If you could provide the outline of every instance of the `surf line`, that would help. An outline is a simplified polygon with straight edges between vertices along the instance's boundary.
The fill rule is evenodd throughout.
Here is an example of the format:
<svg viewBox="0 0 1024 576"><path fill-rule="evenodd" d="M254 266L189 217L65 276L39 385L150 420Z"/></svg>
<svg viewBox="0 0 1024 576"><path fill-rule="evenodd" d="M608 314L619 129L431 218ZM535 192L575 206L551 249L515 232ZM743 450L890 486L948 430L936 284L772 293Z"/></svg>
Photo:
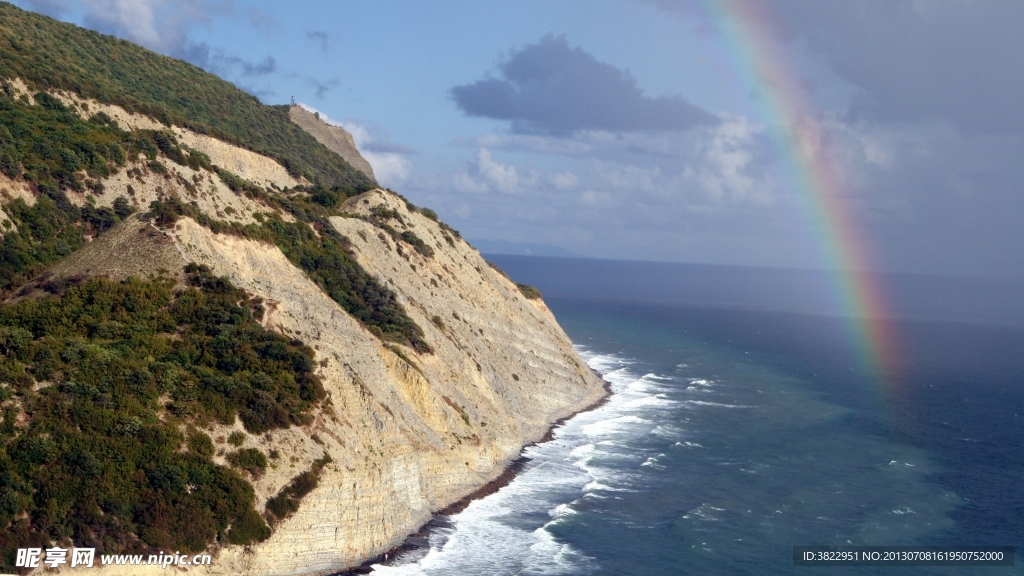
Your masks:
<svg viewBox="0 0 1024 576"><path fill-rule="evenodd" d="M524 454L528 448L554 440L556 430L578 415L596 410L609 402L615 392L606 375L591 367L591 371L600 378L603 384L603 394L590 404L552 422L540 439L522 446L519 457L507 464L495 478L460 499L433 513L431 519L414 533L408 535L400 545L374 557L365 560L360 565L330 572L330 576L345 576L357 574L369 574L373 572L373 566L383 564L387 565L400 562L405 554L430 548L429 537L431 530L453 527L448 518L463 511L474 501L492 495L513 481L531 459Z"/></svg>
<svg viewBox="0 0 1024 576"><path fill-rule="evenodd" d="M786 53L780 40L782 27L766 3L755 0L703 0L704 10L720 41L718 47L735 66L741 90L756 94L755 105L776 151L792 183L799 191L821 255L832 274L832 282L840 314L848 319L848 328L863 372L880 385L883 395L896 394L901 356L883 285L869 245L858 222L856 210L849 200L851 190L842 166L827 138L826 127L798 73L794 59Z"/></svg>

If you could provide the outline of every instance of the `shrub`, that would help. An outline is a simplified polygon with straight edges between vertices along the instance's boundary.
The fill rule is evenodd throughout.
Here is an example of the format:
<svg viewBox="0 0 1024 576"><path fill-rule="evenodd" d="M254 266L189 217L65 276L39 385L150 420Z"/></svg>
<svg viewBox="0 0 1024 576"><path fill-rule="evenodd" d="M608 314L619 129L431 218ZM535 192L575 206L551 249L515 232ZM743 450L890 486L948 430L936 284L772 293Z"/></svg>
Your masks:
<svg viewBox="0 0 1024 576"><path fill-rule="evenodd" d="M238 545L248 545L265 540L270 536L271 530L262 517L253 509L249 509L232 525L227 535L227 539L230 543Z"/></svg>
<svg viewBox="0 0 1024 576"><path fill-rule="evenodd" d="M310 469L296 477L275 496L267 500L266 509L270 514L270 518L273 523L284 519L297 511L302 498L314 489L318 484L321 472L324 466L331 462L330 456L326 454L321 458L315 461Z"/></svg>
<svg viewBox="0 0 1024 576"><path fill-rule="evenodd" d="M0 426L0 564L10 571L13 548L63 543L73 537L76 545L101 548L107 553L142 553L152 549L200 551L221 535L234 543L255 542L270 534L254 508L254 488L233 469L212 463L214 445L197 427L213 421L231 423L258 398L283 418L272 423L281 426L307 421L309 412L322 398L313 372L312 351L298 342L265 330L256 320L261 303L200 265L186 266L184 287L167 277L148 280L71 279L42 285L51 295L9 301L0 306L0 379L9 385L0 389L16 397L28 418L15 427L20 409L5 405ZM231 463L256 475L266 467L266 458L258 449L242 449L228 456ZM50 380L52 384L35 391L35 380ZM14 519L31 518L31 527Z"/></svg>
<svg viewBox="0 0 1024 576"><path fill-rule="evenodd" d="M209 436L204 433L198 431L194 431L187 437L187 445L190 451L202 457L210 457L214 454L215 450L213 443Z"/></svg>
<svg viewBox="0 0 1024 576"><path fill-rule="evenodd" d="M530 285L518 283L516 285L524 297L528 299L541 299L542 295L540 291L534 287Z"/></svg>
<svg viewBox="0 0 1024 576"><path fill-rule="evenodd" d="M239 447L243 444L246 438L246 434L240 431L235 430L228 436L227 440L230 444L234 446Z"/></svg>
<svg viewBox="0 0 1024 576"><path fill-rule="evenodd" d="M217 233L227 233L275 244L293 264L303 270L309 278L351 315L383 340L408 344L421 354L433 351L423 337L423 331L407 314L394 293L361 267L350 252L349 240L338 233L322 212L322 207L290 199L273 199L292 212L300 222L285 222L276 214L263 218L262 224L242 226L237 223L225 223L210 218L191 205L182 203L174 197L152 202L148 216L162 226L170 226L181 216L188 216ZM252 398L252 404L242 418L248 418L247 426L262 427L264 422L276 422L279 414L265 411L259 398ZM316 383L308 382L307 391L321 398L325 393Z"/></svg>
<svg viewBox="0 0 1024 576"><path fill-rule="evenodd" d="M265 471L267 464L267 458L261 451L255 448L246 448L229 453L225 458L232 466L243 469L250 473L254 477L258 477Z"/></svg>
<svg viewBox="0 0 1024 576"><path fill-rule="evenodd" d="M432 247L427 244L412 232L407 230L402 232L399 237L404 241L410 244L417 252L426 257L433 257L434 251Z"/></svg>
<svg viewBox="0 0 1024 576"><path fill-rule="evenodd" d="M131 112L146 114L168 126L174 124L242 146L276 159L294 176L303 176L327 186L371 185L368 178L289 120L289 106L268 106L231 84L184 61L166 57L127 42L22 10L6 3L0 3L0 35L6 40L0 52L0 78L21 78L37 89L67 90L104 103L119 105ZM63 113L60 102L43 95L42 100L47 110Z"/></svg>

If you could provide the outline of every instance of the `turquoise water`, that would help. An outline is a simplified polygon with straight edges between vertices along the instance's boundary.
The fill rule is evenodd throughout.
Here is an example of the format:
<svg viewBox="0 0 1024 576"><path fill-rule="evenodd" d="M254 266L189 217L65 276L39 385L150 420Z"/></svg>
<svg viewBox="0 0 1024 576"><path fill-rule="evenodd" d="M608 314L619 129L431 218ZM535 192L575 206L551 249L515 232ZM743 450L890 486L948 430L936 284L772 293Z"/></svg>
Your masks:
<svg viewBox="0 0 1024 576"><path fill-rule="evenodd" d="M793 545L1021 545L1024 533L1024 398L1021 360L1024 356L1024 332L1009 327L913 322L897 324L906 347L907 369L899 384L887 393L859 372L842 318L618 302L551 298L547 301L587 362L611 381L615 394L605 406L573 418L557 431L554 441L526 450L531 461L510 485L450 518L451 524L431 531L430 546L374 571L383 574L789 574L824 571L857 574L1023 574L1020 564L1006 568L812 568L791 566Z"/></svg>

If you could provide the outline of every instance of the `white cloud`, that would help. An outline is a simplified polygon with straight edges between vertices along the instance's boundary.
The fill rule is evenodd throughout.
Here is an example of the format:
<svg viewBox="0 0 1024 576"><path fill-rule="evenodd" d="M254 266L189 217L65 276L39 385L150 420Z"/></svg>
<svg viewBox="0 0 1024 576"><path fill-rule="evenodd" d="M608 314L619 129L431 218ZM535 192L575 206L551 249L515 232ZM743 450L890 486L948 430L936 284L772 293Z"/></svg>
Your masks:
<svg viewBox="0 0 1024 576"><path fill-rule="evenodd" d="M752 125L746 118L732 118L706 133L708 138L701 147L701 154L692 160L684 172L687 178L696 182L702 187L712 202L737 204L748 203L759 206L771 206L775 201L770 177L761 170L751 174L759 137L763 132L762 128Z"/></svg>
<svg viewBox="0 0 1024 576"><path fill-rule="evenodd" d="M515 193L520 191L518 174L516 168L512 166L503 164L493 160L489 151L482 148L477 151L475 167L480 178L500 191L508 193Z"/></svg>
<svg viewBox="0 0 1024 576"><path fill-rule="evenodd" d="M433 188L449 186L458 192L476 194L488 192L493 190L507 194L520 194L541 188L552 182L571 187L575 182L573 175L568 173L561 173L553 175L545 175L529 168L522 169L495 160L490 151L480 147L472 160L466 163L464 167L447 176L434 179Z"/></svg>
<svg viewBox="0 0 1024 576"><path fill-rule="evenodd" d="M611 195L605 192L601 192L593 190L585 190L579 193L579 200L584 206L591 207L605 207L610 206L614 203Z"/></svg>
<svg viewBox="0 0 1024 576"><path fill-rule="evenodd" d="M164 0L83 0L88 12L87 18L95 27L121 30L130 40L152 48L167 48L176 32L172 29L158 30L156 12L168 3Z"/></svg>
<svg viewBox="0 0 1024 576"><path fill-rule="evenodd" d="M378 181L382 186L396 188L406 182L413 167L413 162L407 157L412 151L405 147L394 143L382 132L351 121L338 121L333 119L325 113L305 103L298 104L308 111L319 115L320 120L330 125L342 128L351 134L358 151L370 164Z"/></svg>
<svg viewBox="0 0 1024 576"><path fill-rule="evenodd" d="M408 158L396 153L362 152L363 157L370 163L377 180L382 186L395 188L405 182L408 178L412 167L412 163Z"/></svg>
<svg viewBox="0 0 1024 576"><path fill-rule="evenodd" d="M456 191L461 193L478 194L487 192L489 189L486 184L475 179L465 171L460 171L451 176L450 183L451 187Z"/></svg>
<svg viewBox="0 0 1024 576"><path fill-rule="evenodd" d="M561 172L547 176L547 180L556 190L569 190L578 186L579 180L576 175L571 172Z"/></svg>
<svg viewBox="0 0 1024 576"><path fill-rule="evenodd" d="M371 165L378 182L385 187L397 187L406 181L412 168L412 163L408 157L402 153L374 149L374 144L380 144L377 138L366 128L353 122L344 122L339 125L351 134L360 153Z"/></svg>
<svg viewBox="0 0 1024 576"><path fill-rule="evenodd" d="M191 26L208 24L212 14L230 12L232 3L225 1L183 0L80 0L86 12L85 19L86 26L117 35L164 53L179 54L186 48L188 30Z"/></svg>

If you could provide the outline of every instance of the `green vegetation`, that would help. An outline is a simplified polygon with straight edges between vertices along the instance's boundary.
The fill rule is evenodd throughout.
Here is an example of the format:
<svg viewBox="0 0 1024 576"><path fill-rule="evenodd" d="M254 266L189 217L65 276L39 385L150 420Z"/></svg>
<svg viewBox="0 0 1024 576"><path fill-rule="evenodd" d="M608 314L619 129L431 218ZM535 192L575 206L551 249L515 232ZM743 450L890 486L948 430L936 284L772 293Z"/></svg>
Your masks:
<svg viewBox="0 0 1024 576"><path fill-rule="evenodd" d="M210 218L192 205L170 198L164 201L153 201L149 214L160 226L171 226L180 216L188 216L217 233L228 233L273 244L280 248L287 258L349 313L382 340L407 344L420 353L428 353L433 351L423 337L423 331L405 312L394 293L364 270L353 258L349 241L337 232L326 218L330 214L322 206L306 202L300 198L268 198L269 202L277 203L290 211L301 221L288 223L276 216L263 217L263 223L256 225L243 225L218 221Z"/></svg>
<svg viewBox="0 0 1024 576"><path fill-rule="evenodd" d="M263 313L262 303L200 266L186 266L187 287L175 291L173 279L111 281L104 279L45 285L52 295L9 302L0 307L0 535L0 565L12 572L15 548L73 543L110 553L161 550L199 551L213 542L248 543L267 537L269 529L255 510L253 487L230 468L212 463L213 442L197 428L211 422L232 423L238 415L253 434L312 421L310 412L326 395L314 372L313 351L300 343L265 330L258 322ZM267 462L240 450L239 465L252 470Z"/></svg>
<svg viewBox="0 0 1024 576"><path fill-rule="evenodd" d="M68 255L83 245L87 234L99 234L133 212L133 208L122 197L115 201L113 209L88 206L80 208L72 204L63 192L49 189L40 195L33 206L29 206L20 198L6 204L2 207L17 228L3 230L3 237L0 241L0 299L36 275L46 266Z"/></svg>
<svg viewBox="0 0 1024 576"><path fill-rule="evenodd" d="M102 195L102 184L99 180L114 174L129 161L134 161L141 153L149 162L149 166L159 171L166 170L155 161L159 152L178 164L213 170L208 157L198 152L186 153L177 143L171 132L148 130L124 131L102 111L86 121L56 98L44 92L38 92L33 96L36 106L15 97L10 85L0 82L0 170L11 179L21 176L44 193L70 189L81 192L87 188ZM83 170L86 174L86 181L79 175Z"/></svg>
<svg viewBox="0 0 1024 576"><path fill-rule="evenodd" d="M428 258L433 257L434 249L409 229L400 233L386 222L393 219L403 222L398 211L394 209L389 209L385 204L378 204L370 209L370 216L364 219L387 233L397 242L402 241L410 245L419 253ZM406 200L407 207L414 212L418 210L414 205Z"/></svg>
<svg viewBox="0 0 1024 576"><path fill-rule="evenodd" d="M542 299L542 295L540 291L536 288L530 285L520 283L516 283L517 288L519 289L523 296L529 299Z"/></svg>
<svg viewBox="0 0 1024 576"><path fill-rule="evenodd" d="M59 89L148 115L167 125L179 125L247 148L275 159L293 174L327 186L350 186L370 183L367 177L318 142L290 120L288 106L268 106L233 85L186 62L163 56L131 43L18 9L0 1L0 79L21 78L36 90Z"/></svg>
<svg viewBox="0 0 1024 576"><path fill-rule="evenodd" d="M12 98L10 87L0 82L0 166L9 178L23 178L38 194L38 200L32 207L19 199L5 203L3 209L14 223L17 230L3 230L3 238L0 242L0 298L37 274L47 265L71 253L83 244L87 235L98 235L135 211L124 197L116 198L112 208L74 205L65 194L65 190L90 191L98 196L104 192L101 179L110 176L141 155L148 161L151 168L165 170L157 160L159 154L182 165L212 170L209 159L199 152L182 150L170 132L143 130L131 132L120 130L110 118L100 112L86 122L58 100L44 93L35 94L36 105Z"/></svg>
<svg viewBox="0 0 1024 576"><path fill-rule="evenodd" d="M267 466L267 458L261 451L255 448L248 448L235 451L230 453L226 456L226 460L233 466L247 471L253 478L257 478L262 475Z"/></svg>
<svg viewBox="0 0 1024 576"><path fill-rule="evenodd" d="M426 243L411 231L407 230L399 234L399 238L412 246L417 252L426 257L433 257L434 253L433 248Z"/></svg>
<svg viewBox="0 0 1024 576"><path fill-rule="evenodd" d="M326 454L321 458L315 461L310 469L296 477L275 496L268 500L266 506L268 517L272 525L294 513L298 509L301 499L315 488L319 481L321 472L324 466L331 462L330 456Z"/></svg>
<svg viewBox="0 0 1024 576"><path fill-rule="evenodd" d="M98 117L93 121L84 121L55 98L41 92L34 97L38 105L34 106L13 98L14 93L7 84L0 84L0 169L10 178L17 178L25 169L25 179L38 185L55 189L72 189L82 192L86 187L77 172L84 169L93 179L105 177L116 171L116 167L124 164L127 157L125 148L132 144L130 135Z"/></svg>
<svg viewBox="0 0 1024 576"><path fill-rule="evenodd" d="M228 436L227 440L230 444L234 446L239 447L245 442L246 436L244 433L236 430L234 431Z"/></svg>

